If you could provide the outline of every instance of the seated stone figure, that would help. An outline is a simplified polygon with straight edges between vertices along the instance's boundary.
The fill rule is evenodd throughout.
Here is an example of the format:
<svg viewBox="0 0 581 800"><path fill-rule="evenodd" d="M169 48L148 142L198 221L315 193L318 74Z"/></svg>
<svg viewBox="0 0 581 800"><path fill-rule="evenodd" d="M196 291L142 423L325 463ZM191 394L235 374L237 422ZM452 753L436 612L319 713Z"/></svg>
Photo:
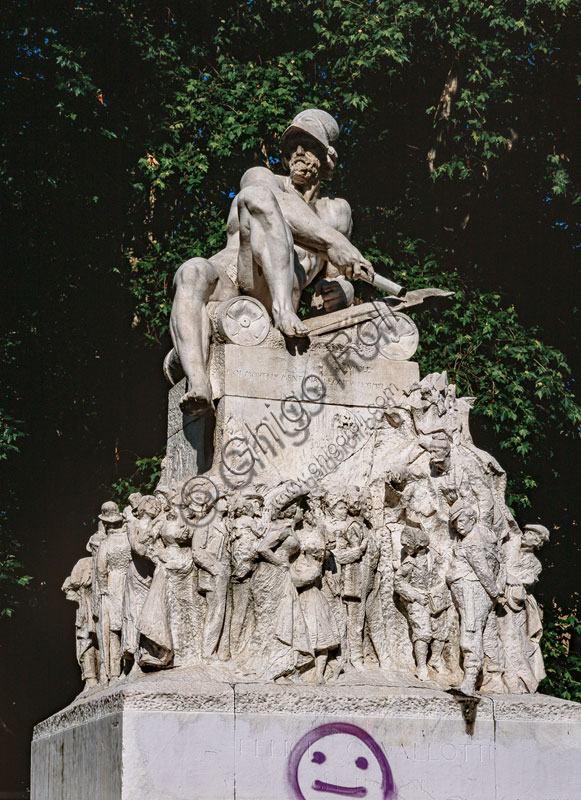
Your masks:
<svg viewBox="0 0 581 800"><path fill-rule="evenodd" d="M212 398L207 366L211 328L208 308L242 294L258 299L272 316L276 328L289 337L307 336L308 330L296 314L302 290L319 276L324 311L333 311L351 305L355 293L346 278L376 280L372 266L349 241L352 226L350 205L344 199L331 197L320 189L320 181L331 178L337 162L336 144L339 134L338 122L324 110L310 109L298 114L282 136L282 164L290 171L288 176L276 175L265 167L252 167L242 177L239 192L232 203L228 219L226 248L208 259L192 258L180 267L175 277L175 295L170 324L175 351L187 380L187 390L180 402L182 413L198 417L210 407ZM402 288L385 280L382 284L398 295Z"/></svg>

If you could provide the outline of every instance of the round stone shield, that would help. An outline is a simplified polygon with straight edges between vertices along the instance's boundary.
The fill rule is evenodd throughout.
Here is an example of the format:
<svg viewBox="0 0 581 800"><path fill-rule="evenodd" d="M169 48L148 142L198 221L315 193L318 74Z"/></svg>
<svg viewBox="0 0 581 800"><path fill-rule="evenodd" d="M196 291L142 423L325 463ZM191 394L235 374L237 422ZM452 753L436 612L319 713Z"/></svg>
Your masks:
<svg viewBox="0 0 581 800"><path fill-rule="evenodd" d="M228 301L220 307L217 325L225 340L231 343L244 346L256 346L261 344L265 339L270 329L270 319L265 307L256 299L246 296L239 296Z"/></svg>
<svg viewBox="0 0 581 800"><path fill-rule="evenodd" d="M389 310L380 316L360 325L359 338L363 344L373 345L379 354L390 360L409 360L416 352L419 341L419 332L413 320L406 315L400 312Z"/></svg>

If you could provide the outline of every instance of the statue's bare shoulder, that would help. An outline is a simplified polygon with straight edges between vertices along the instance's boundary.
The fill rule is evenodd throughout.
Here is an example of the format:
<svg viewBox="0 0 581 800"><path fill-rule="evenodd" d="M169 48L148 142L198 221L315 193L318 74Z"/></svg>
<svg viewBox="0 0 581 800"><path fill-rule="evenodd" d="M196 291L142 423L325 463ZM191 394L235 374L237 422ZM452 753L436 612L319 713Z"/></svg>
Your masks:
<svg viewBox="0 0 581 800"><path fill-rule="evenodd" d="M346 199L337 197L330 194L324 194L316 200L316 214L325 222L348 238L350 238L352 229L352 213L350 205Z"/></svg>

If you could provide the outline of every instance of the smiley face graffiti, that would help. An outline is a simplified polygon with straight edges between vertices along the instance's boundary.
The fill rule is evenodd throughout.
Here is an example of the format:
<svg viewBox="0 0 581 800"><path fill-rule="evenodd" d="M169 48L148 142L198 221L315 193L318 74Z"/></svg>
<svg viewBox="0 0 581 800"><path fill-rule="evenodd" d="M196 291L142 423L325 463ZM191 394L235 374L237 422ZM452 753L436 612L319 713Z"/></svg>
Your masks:
<svg viewBox="0 0 581 800"><path fill-rule="evenodd" d="M287 778L294 797L298 800L331 800L338 797L347 798L365 798L369 800L395 800L395 788L390 767L383 751L373 737L359 727L349 723L330 723L316 728L304 735L293 748L289 756Z"/></svg>

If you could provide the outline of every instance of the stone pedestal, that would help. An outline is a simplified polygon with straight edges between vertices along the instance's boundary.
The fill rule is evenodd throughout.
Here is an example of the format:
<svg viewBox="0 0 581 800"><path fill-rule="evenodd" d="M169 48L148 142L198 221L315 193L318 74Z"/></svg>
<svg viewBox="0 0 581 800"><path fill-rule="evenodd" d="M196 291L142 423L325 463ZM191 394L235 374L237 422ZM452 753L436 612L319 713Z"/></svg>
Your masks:
<svg viewBox="0 0 581 800"><path fill-rule="evenodd" d="M373 412L386 406L394 396L420 379L417 362L387 358L375 347L361 344L354 328L317 337L309 342L288 347L279 332L272 329L264 345L252 347L218 343L212 344L209 365L216 417L211 413L195 420L180 413L179 400L186 390L186 380L182 379L169 391L167 454L162 482L172 487L196 475L206 473L215 464L212 473L228 486L260 482L266 473L270 484L275 476L282 481L291 478L304 482L306 466L314 459L327 457L326 451L346 426L359 426L363 432L357 447L373 425Z"/></svg>
<svg viewBox="0 0 581 800"><path fill-rule="evenodd" d="M80 697L72 705L36 726L32 748L32 800L197 800L281 800L285 798L355 796L374 800L385 796L381 788L382 763L388 764L398 800L577 800L581 783L581 705L541 695L484 695L477 706L475 719L470 723L470 709L452 695L431 689L351 684L316 686L209 682L199 668L187 668L149 675ZM313 789L315 774L323 784L335 790ZM306 753L298 759L301 739Z"/></svg>

